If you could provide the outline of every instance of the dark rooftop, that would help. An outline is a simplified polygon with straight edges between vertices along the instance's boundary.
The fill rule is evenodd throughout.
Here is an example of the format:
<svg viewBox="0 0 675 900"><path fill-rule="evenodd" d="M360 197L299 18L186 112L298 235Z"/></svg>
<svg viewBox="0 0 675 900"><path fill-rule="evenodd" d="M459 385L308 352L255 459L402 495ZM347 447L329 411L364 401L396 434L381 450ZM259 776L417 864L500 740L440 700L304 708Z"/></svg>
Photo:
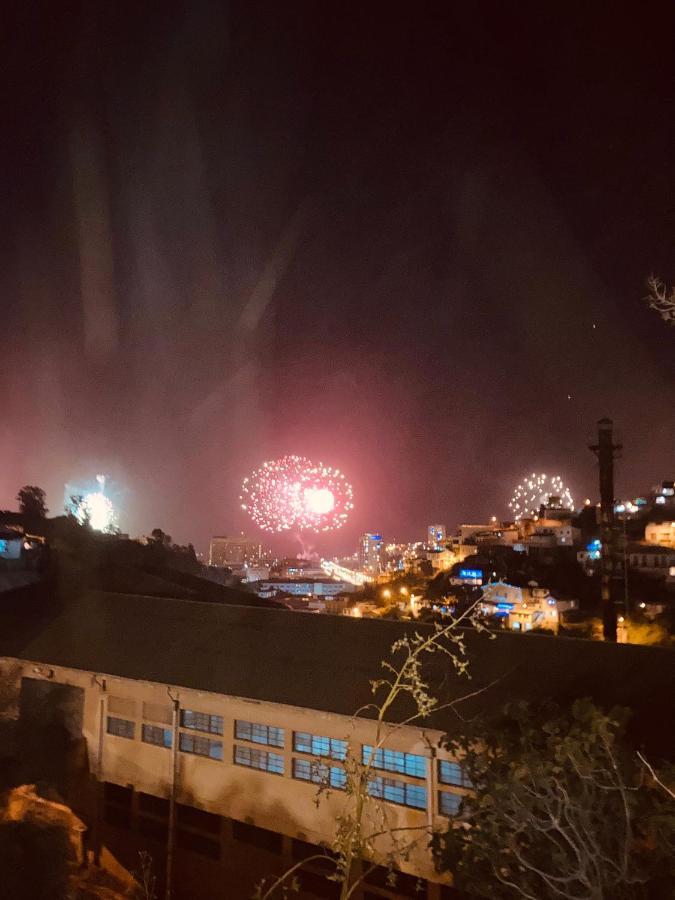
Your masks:
<svg viewBox="0 0 675 900"><path fill-rule="evenodd" d="M92 592L69 604L61 613L20 639L18 629L0 629L0 654L56 665L350 715L371 699L369 680L380 676L380 661L390 657L390 646L405 633L427 630L430 626L394 621L307 614L181 600ZM537 635L498 634L492 641L487 635L466 631L472 679L458 678L444 656L435 654L433 678L442 703L482 689L486 689L458 707L464 717L497 714L509 699L541 700L549 696L563 702L589 695L604 706L619 704L633 708L634 731L647 746L664 753L672 752L672 735L675 731L675 654L666 649L602 643ZM460 723L454 712L444 711L430 724L451 731Z"/></svg>

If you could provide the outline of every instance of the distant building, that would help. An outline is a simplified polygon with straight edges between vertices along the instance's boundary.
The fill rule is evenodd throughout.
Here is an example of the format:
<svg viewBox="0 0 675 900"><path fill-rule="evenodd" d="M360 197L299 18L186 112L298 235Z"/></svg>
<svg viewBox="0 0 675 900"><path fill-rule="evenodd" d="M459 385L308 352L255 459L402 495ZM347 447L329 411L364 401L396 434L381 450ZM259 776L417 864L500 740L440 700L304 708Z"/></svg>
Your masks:
<svg viewBox="0 0 675 900"><path fill-rule="evenodd" d="M550 495L546 504L541 505L539 514L540 518L561 520L563 521L571 518L575 516L575 510L565 506L562 501L560 496L554 495Z"/></svg>
<svg viewBox="0 0 675 900"><path fill-rule="evenodd" d="M659 545L663 547L675 547L675 521L667 521L660 523L651 522L646 525L645 532L645 541L650 544Z"/></svg>
<svg viewBox="0 0 675 900"><path fill-rule="evenodd" d="M667 584L675 586L675 548L643 542L629 542L626 549L630 567L652 578L664 580Z"/></svg>
<svg viewBox="0 0 675 900"><path fill-rule="evenodd" d="M270 566L266 565L248 565L247 563L239 573L239 575L243 582L255 582L264 579L269 578L270 574Z"/></svg>
<svg viewBox="0 0 675 900"><path fill-rule="evenodd" d="M381 534L377 533L366 533L361 536L359 544L359 561L361 569L368 574L379 574L382 566L382 560L383 542Z"/></svg>
<svg viewBox="0 0 675 900"><path fill-rule="evenodd" d="M459 561L458 555L452 550L444 548L437 548L439 549L428 551L425 555L427 560L430 561L434 572L443 571L449 571L455 563Z"/></svg>
<svg viewBox="0 0 675 900"><path fill-rule="evenodd" d="M285 558L279 564L274 567L272 574L281 578L299 579L297 578L311 579L316 577L321 578L325 577L325 572L316 561L299 558Z"/></svg>
<svg viewBox="0 0 675 900"><path fill-rule="evenodd" d="M558 600L551 595L548 589L534 584L521 588L502 581L485 584L481 604L485 613L505 620L512 631L528 631L534 628L543 628L557 632L559 627L561 614L576 607L576 601Z"/></svg>
<svg viewBox="0 0 675 900"><path fill-rule="evenodd" d="M250 564L257 565L261 560L263 553L261 544L244 537L234 538L229 538L225 536L213 536L210 543L209 564L213 566L229 567Z"/></svg>
<svg viewBox="0 0 675 900"><path fill-rule="evenodd" d="M251 588L260 596L271 597L278 593L285 593L296 596L331 597L339 594L346 593L356 590L355 586L347 582L324 578L301 579L267 578L251 584Z"/></svg>
<svg viewBox="0 0 675 900"><path fill-rule="evenodd" d="M0 559L7 560L16 560L20 559L22 546L24 540L23 536L16 531L12 530L0 530Z"/></svg>
<svg viewBox="0 0 675 900"><path fill-rule="evenodd" d="M443 549L446 539L446 525L438 524L427 526L427 546L431 549L438 550Z"/></svg>

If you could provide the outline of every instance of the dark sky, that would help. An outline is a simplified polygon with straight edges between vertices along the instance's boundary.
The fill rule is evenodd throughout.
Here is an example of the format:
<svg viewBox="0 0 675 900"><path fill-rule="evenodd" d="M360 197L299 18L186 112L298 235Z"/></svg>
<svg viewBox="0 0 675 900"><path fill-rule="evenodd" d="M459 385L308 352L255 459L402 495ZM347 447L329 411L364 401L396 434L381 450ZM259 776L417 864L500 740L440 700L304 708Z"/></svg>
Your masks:
<svg viewBox="0 0 675 900"><path fill-rule="evenodd" d="M349 549L358 530L381 529L387 537L421 537L425 524L504 515L512 485L532 469L562 473L576 497L595 496L595 463L586 446L599 416L613 416L626 449L616 478L618 494L637 493L675 473L675 334L641 300L650 270L675 281L675 84L673 4L464 3L408 4L301 2L37 2L4 5L1 238L2 388L0 404L0 506L10 507L21 483L44 485L53 512L62 506L63 484L106 472L121 490L123 529L134 533L160 527L203 548L209 535L247 527L237 507L240 478L266 458L295 451L342 468L354 482L356 507L351 524L333 545Z"/></svg>

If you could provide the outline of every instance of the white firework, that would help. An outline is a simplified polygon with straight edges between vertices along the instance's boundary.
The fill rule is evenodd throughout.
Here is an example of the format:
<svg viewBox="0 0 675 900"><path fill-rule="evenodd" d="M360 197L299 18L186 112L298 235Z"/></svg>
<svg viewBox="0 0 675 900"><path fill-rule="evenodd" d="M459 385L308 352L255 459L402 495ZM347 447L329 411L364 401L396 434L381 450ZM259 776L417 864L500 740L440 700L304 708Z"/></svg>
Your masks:
<svg viewBox="0 0 675 900"><path fill-rule="evenodd" d="M516 520L538 516L541 505L548 506L550 497L558 498L560 504L564 509L575 510L574 502L571 494L559 475L549 476L544 473L533 473L522 480L515 489L509 503L509 507Z"/></svg>
<svg viewBox="0 0 675 900"><path fill-rule="evenodd" d="M106 482L106 476L100 474L95 477L99 488L82 494L70 494L70 500L66 506L66 510L72 514L80 524L88 524L93 530L105 533L114 533L117 527L118 513L111 499L105 494Z"/></svg>

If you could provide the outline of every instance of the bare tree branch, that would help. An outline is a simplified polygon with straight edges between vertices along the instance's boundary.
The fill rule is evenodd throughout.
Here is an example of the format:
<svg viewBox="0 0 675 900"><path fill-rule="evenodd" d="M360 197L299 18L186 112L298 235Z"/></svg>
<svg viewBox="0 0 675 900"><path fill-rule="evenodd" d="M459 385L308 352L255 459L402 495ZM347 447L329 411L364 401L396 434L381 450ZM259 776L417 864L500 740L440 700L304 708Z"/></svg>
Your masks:
<svg viewBox="0 0 675 900"><path fill-rule="evenodd" d="M660 314L664 322L675 327L675 286L671 286L670 289L655 275L651 274L647 280L647 285L649 292L645 299L650 307Z"/></svg>

